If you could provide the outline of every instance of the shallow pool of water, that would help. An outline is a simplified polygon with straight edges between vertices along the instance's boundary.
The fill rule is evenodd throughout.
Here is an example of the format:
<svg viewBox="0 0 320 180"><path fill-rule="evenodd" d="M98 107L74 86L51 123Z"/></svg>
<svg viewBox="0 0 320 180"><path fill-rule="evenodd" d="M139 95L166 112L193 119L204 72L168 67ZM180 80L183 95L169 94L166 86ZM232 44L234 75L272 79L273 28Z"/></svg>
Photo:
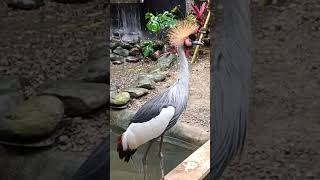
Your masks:
<svg viewBox="0 0 320 180"><path fill-rule="evenodd" d="M127 180L143 180L143 168L141 160L145 151L147 144L138 149L131 160L127 163L119 159L118 155L116 151L116 142L117 138L123 131L118 128L112 128L111 137L111 146L110 152L111 162L111 180L118 180L122 179ZM174 138L166 137L164 140L163 150L164 158L165 174L166 174L178 165L194 151L195 151L197 147L193 145ZM148 165L147 169L148 179L153 180L160 179L160 163L158 155L159 141L156 141L152 146L148 154L147 163Z"/></svg>

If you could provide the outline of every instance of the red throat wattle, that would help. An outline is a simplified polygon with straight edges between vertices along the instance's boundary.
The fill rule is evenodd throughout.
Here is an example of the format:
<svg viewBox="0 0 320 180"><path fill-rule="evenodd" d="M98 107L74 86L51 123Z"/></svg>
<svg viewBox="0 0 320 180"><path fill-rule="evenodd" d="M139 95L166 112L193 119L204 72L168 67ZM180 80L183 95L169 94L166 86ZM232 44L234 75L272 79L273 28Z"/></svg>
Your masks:
<svg viewBox="0 0 320 180"><path fill-rule="evenodd" d="M189 51L188 49L184 49L185 55L187 57L189 57L190 56Z"/></svg>

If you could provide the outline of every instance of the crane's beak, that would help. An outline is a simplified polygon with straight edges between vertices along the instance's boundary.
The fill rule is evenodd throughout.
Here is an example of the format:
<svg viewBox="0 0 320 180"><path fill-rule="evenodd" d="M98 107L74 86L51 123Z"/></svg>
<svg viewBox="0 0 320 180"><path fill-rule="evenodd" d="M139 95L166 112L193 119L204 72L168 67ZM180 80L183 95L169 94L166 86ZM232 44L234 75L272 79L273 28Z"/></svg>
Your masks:
<svg viewBox="0 0 320 180"><path fill-rule="evenodd" d="M192 41L192 45L204 45L204 43L199 41Z"/></svg>

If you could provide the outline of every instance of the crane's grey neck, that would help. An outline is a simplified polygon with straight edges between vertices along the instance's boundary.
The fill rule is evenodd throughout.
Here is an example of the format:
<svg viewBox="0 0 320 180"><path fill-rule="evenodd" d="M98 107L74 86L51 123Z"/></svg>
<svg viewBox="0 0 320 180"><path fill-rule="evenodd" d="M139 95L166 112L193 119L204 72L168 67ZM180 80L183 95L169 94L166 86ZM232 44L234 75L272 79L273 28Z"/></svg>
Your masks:
<svg viewBox="0 0 320 180"><path fill-rule="evenodd" d="M177 47L178 54L179 70L179 77L178 75L179 81L182 81L186 83L187 85L188 83L188 77L189 73L188 66L188 61L185 54L184 50L184 46L182 45L181 45Z"/></svg>

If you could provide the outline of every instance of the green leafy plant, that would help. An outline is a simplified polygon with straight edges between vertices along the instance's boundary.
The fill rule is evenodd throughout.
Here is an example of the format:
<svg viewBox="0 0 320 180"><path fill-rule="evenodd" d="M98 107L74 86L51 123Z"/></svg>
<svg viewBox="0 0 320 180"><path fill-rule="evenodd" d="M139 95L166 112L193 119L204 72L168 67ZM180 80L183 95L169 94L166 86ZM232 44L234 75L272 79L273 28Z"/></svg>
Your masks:
<svg viewBox="0 0 320 180"><path fill-rule="evenodd" d="M152 41L146 41L143 45L143 53L144 57L149 57L154 51L154 47L155 43Z"/></svg>
<svg viewBox="0 0 320 180"><path fill-rule="evenodd" d="M149 21L148 22L146 25L147 29L150 31L155 33L160 31L161 30L168 28L174 27L176 24L177 20L175 19L175 15L173 14L176 10L176 8L174 8L174 9L169 12L170 11L166 11L162 13L155 15L149 12L145 14L145 19Z"/></svg>

